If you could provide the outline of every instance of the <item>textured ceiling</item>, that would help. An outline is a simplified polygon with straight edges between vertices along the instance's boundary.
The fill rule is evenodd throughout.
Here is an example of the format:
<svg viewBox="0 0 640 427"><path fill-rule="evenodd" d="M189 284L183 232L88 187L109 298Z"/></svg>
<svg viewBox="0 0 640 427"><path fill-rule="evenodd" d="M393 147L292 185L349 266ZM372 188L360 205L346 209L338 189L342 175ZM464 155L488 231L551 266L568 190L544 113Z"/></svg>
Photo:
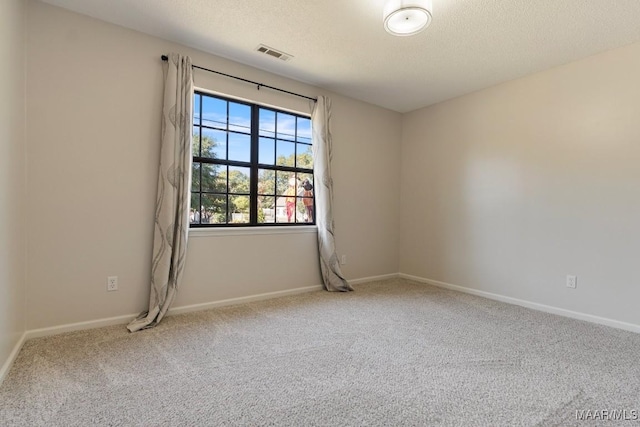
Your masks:
<svg viewBox="0 0 640 427"><path fill-rule="evenodd" d="M43 0L48 3L196 48L400 112L406 112L610 49L640 41L640 0L433 0L433 22L426 31L411 37L394 37L385 32L382 25L382 0L77 0ZM254 52L260 42L294 56L293 60L285 62Z"/></svg>

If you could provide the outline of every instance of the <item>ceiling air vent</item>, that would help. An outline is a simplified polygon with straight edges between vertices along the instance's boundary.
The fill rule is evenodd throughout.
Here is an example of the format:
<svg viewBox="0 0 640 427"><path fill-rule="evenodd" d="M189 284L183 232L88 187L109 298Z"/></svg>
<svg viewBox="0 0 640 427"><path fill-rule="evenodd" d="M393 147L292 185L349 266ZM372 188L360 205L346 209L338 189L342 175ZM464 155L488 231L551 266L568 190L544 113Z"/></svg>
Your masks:
<svg viewBox="0 0 640 427"><path fill-rule="evenodd" d="M272 48L265 45L260 44L256 49L256 51L269 55L273 57L284 61L288 61L292 59L294 57L291 55L277 50Z"/></svg>

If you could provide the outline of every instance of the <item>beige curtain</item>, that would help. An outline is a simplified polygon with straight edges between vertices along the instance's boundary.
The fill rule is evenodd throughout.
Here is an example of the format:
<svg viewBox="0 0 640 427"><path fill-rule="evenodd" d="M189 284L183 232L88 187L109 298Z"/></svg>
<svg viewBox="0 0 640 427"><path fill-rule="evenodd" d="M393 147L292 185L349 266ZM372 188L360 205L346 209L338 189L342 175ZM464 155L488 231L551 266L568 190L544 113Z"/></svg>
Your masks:
<svg viewBox="0 0 640 427"><path fill-rule="evenodd" d="M189 57L171 53L163 66L165 81L160 150L161 154L158 181L151 273L149 308L127 326L131 332L152 327L159 323L166 313L174 299L183 273L186 255L189 221L192 151L192 114L193 82L192 63Z"/></svg>
<svg viewBox="0 0 640 427"><path fill-rule="evenodd" d="M314 171L316 210L316 222L318 230L318 240L321 271L325 289L329 291L352 291L353 289L344 277L341 271L335 247L334 234L334 224L332 207L333 199L333 182L331 176L332 138L330 129L331 113L331 100L327 97L319 96L312 113L313 146Z"/></svg>

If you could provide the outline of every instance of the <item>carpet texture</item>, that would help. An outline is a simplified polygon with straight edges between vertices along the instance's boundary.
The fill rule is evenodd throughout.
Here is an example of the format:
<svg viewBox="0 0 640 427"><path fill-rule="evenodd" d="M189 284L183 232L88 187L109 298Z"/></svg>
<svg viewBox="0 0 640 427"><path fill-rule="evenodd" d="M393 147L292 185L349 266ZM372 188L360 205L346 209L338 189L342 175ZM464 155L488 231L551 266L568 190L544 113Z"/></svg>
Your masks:
<svg viewBox="0 0 640 427"><path fill-rule="evenodd" d="M640 425L640 335L403 280L391 280L360 285L351 293L318 292L168 317L157 328L130 334L123 325L28 340L0 390L0 426L362 426L507 426ZM577 410L585 420L577 420Z"/></svg>

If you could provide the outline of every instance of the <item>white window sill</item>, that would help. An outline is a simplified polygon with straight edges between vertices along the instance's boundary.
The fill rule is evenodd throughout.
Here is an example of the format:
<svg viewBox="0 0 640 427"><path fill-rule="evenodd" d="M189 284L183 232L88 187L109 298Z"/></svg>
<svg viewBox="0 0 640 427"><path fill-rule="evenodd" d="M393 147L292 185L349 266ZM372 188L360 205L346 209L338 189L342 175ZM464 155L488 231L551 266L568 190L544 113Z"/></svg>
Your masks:
<svg viewBox="0 0 640 427"><path fill-rule="evenodd" d="M301 226L281 226L241 227L228 227L192 228L189 229L189 238L213 237L230 236L263 235L294 234L317 233L317 225L303 225Z"/></svg>

